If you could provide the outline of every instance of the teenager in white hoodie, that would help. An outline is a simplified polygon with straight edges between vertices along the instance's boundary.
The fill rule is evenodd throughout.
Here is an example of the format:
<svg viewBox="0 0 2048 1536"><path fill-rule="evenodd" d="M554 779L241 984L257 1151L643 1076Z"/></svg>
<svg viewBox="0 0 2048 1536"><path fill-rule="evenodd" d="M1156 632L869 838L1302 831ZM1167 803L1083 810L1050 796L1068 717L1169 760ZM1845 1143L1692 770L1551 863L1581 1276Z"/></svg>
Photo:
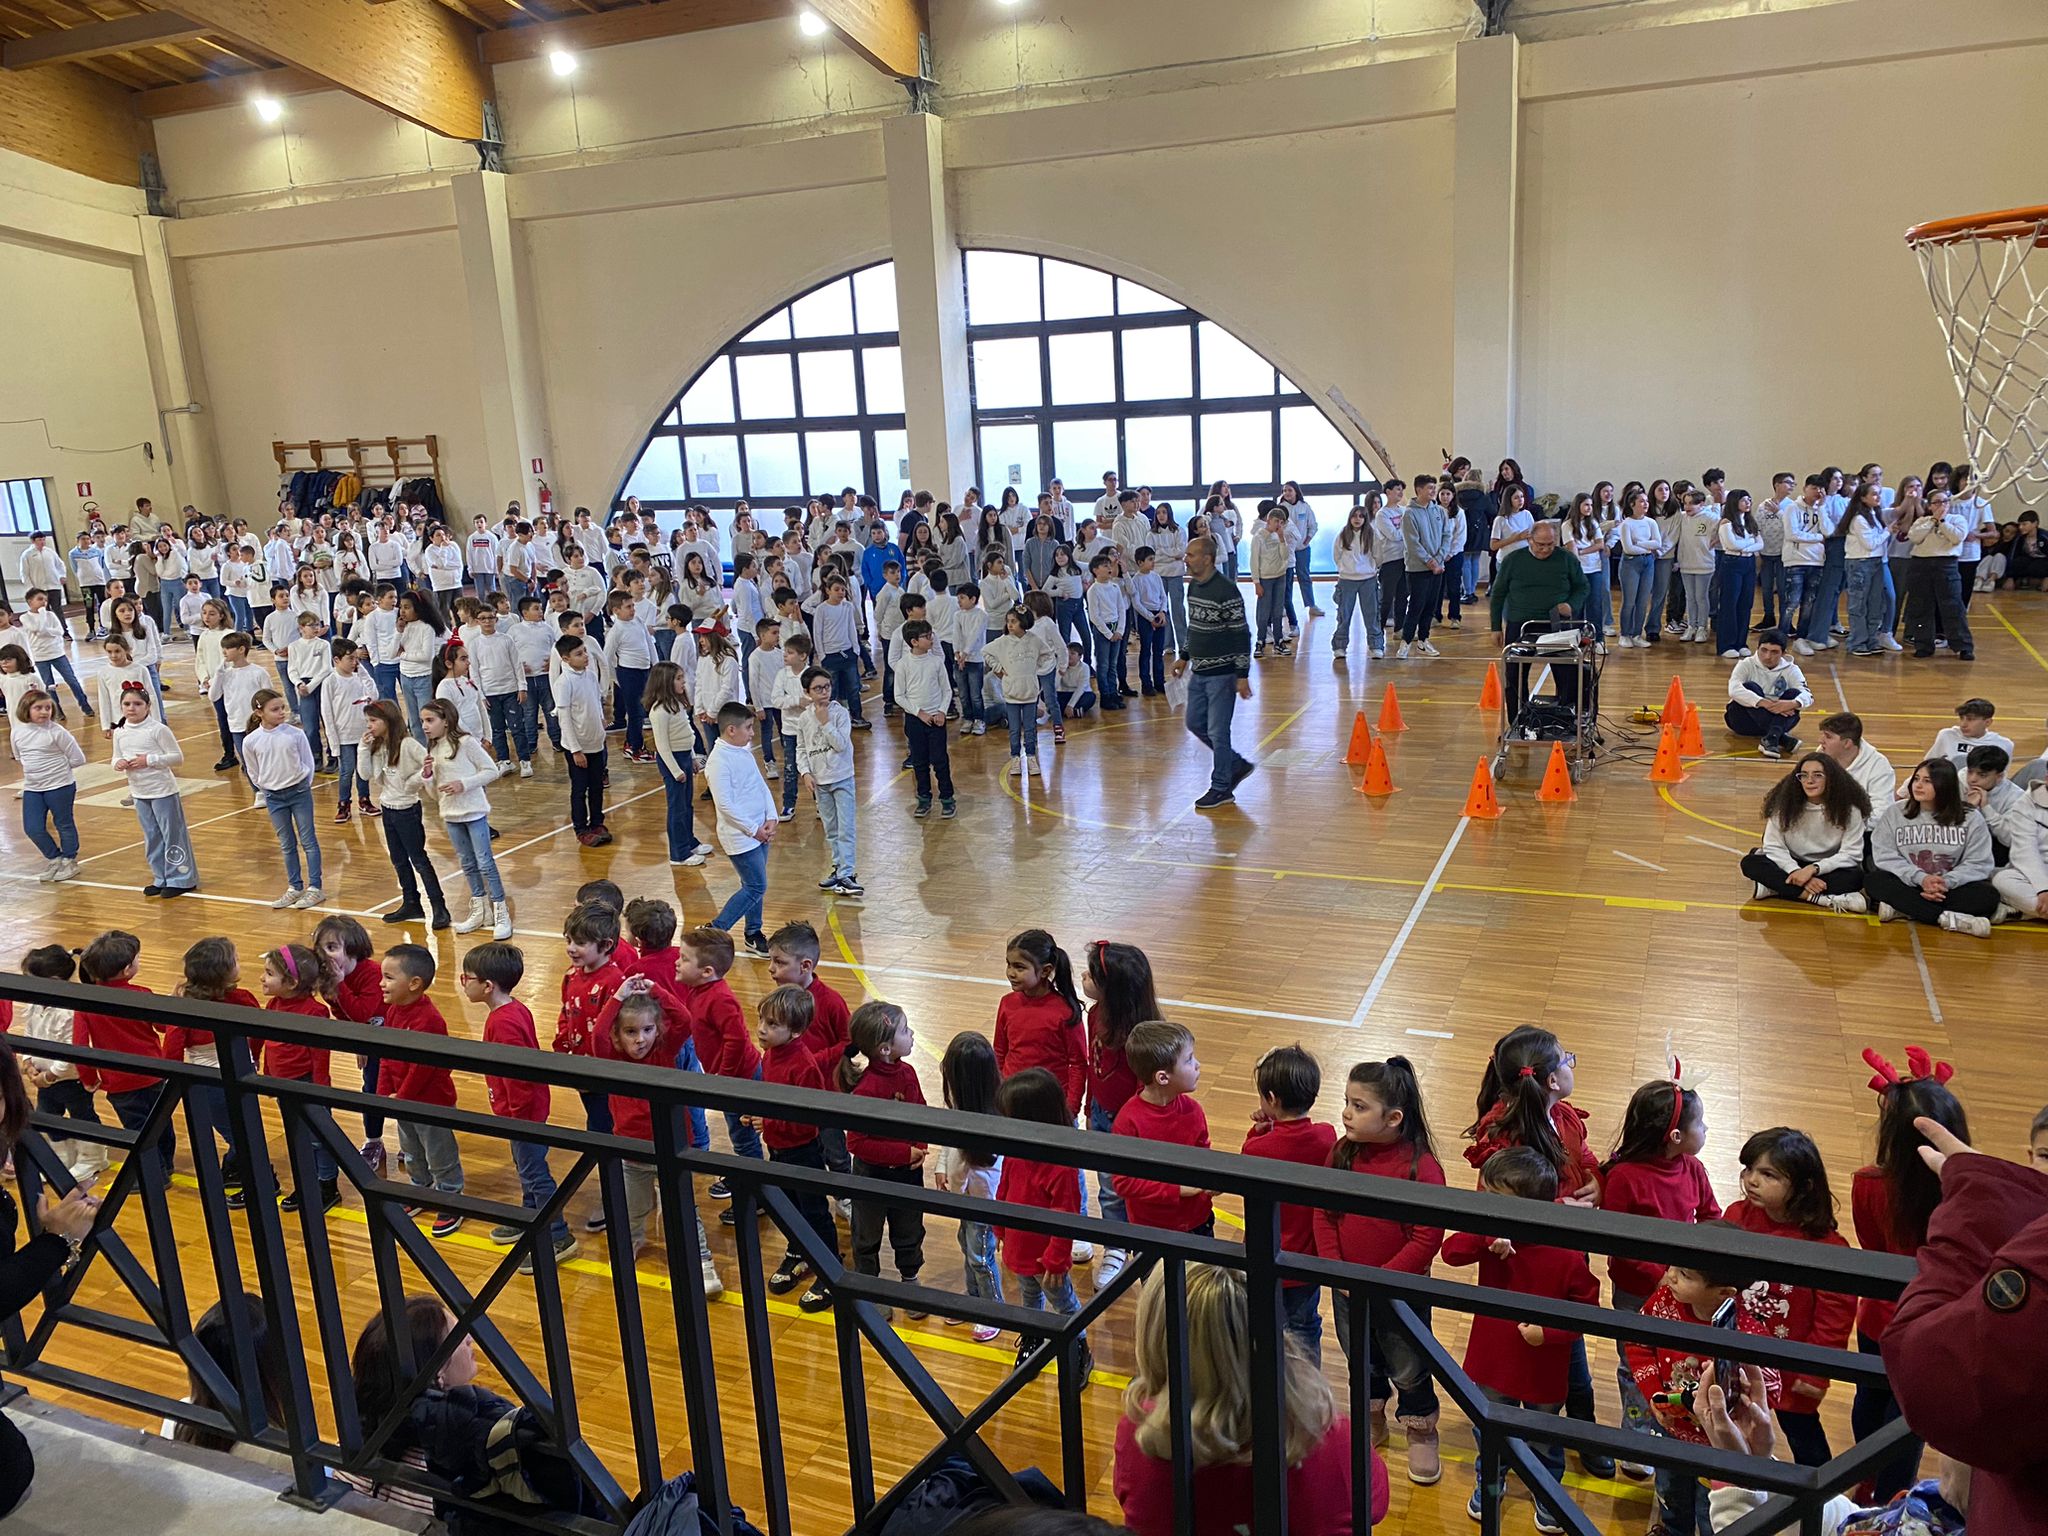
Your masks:
<svg viewBox="0 0 2048 1536"><path fill-rule="evenodd" d="M1803 709L1812 705L1812 696L1800 669L1785 653L1782 634L1768 630L1759 636L1755 654L1738 660L1732 670L1728 689L1730 701L1723 712L1727 728L1735 735L1760 739L1759 751L1764 757L1781 758L1796 750L1799 740L1790 734Z"/></svg>
<svg viewBox="0 0 2048 1536"><path fill-rule="evenodd" d="M1862 890L1864 840L1871 808L1867 795L1846 770L1822 751L1802 755L1794 769L1765 796L1765 825L1762 845L1742 858L1741 869L1754 883L1757 898L1780 897L1845 910L1864 910L1860 894L1852 907L1839 899Z"/></svg>

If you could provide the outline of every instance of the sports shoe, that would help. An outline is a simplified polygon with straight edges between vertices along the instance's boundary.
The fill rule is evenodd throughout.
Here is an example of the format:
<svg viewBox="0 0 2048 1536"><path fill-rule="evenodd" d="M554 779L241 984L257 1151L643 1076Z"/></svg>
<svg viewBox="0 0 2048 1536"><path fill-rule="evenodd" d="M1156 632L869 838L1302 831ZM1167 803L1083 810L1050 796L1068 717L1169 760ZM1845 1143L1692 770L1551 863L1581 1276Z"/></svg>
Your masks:
<svg viewBox="0 0 2048 1536"><path fill-rule="evenodd" d="M466 1219L459 1213L444 1211L437 1215L431 1227L431 1234L437 1238L449 1237L460 1231Z"/></svg>
<svg viewBox="0 0 2048 1536"><path fill-rule="evenodd" d="M833 1304L830 1293L814 1282L805 1292L798 1302L799 1310L804 1313L811 1314L830 1309Z"/></svg>
<svg viewBox="0 0 2048 1536"><path fill-rule="evenodd" d="M1092 1262L1095 1255L1094 1245L1086 1241L1075 1241L1072 1245L1072 1259L1074 1263L1081 1264Z"/></svg>
<svg viewBox="0 0 2048 1536"><path fill-rule="evenodd" d="M521 761L518 770L518 776L523 779L531 778L535 775L532 760Z"/></svg>
<svg viewBox="0 0 2048 1536"><path fill-rule="evenodd" d="M773 1294L783 1294L799 1285L811 1272L809 1264L797 1255L786 1255L767 1280L768 1289Z"/></svg>
<svg viewBox="0 0 2048 1536"><path fill-rule="evenodd" d="M1438 657L1442 653L1428 640L1417 641L1416 649L1425 657Z"/></svg>
<svg viewBox="0 0 2048 1536"><path fill-rule="evenodd" d="M715 1299L724 1293L724 1285L709 1254L702 1255L700 1270L705 1298L709 1300Z"/></svg>
<svg viewBox="0 0 2048 1536"><path fill-rule="evenodd" d="M1480 1489L1475 1486L1466 1507L1466 1512L1471 1521L1478 1522L1483 1520Z"/></svg>
<svg viewBox="0 0 2048 1536"><path fill-rule="evenodd" d="M727 1179L721 1178L712 1183L707 1189L707 1193L713 1200L724 1201L732 1199L732 1191Z"/></svg>
<svg viewBox="0 0 2048 1536"><path fill-rule="evenodd" d="M1220 791L1212 787L1201 795L1194 803L1194 810L1208 810L1234 803L1234 794L1227 790Z"/></svg>
<svg viewBox="0 0 2048 1536"><path fill-rule="evenodd" d="M1411 651L1411 647L1408 642L1404 641L1399 646L1397 652L1397 659L1410 659Z"/></svg>
<svg viewBox="0 0 2048 1536"><path fill-rule="evenodd" d="M859 883L855 877L849 875L840 878L834 889L841 895L853 898L863 897L865 893L864 887Z"/></svg>
<svg viewBox="0 0 2048 1536"><path fill-rule="evenodd" d="M370 818L380 818L382 813L381 808L367 799L360 799L359 804L360 815Z"/></svg>
<svg viewBox="0 0 2048 1536"><path fill-rule="evenodd" d="M918 798L913 808L913 816L921 819L929 816L932 808L932 799L928 796L923 796Z"/></svg>
<svg viewBox="0 0 2048 1536"><path fill-rule="evenodd" d="M1987 918L1952 911L1942 913L1938 925L1947 931L1962 933L1981 938L1989 938L1991 934L1991 924Z"/></svg>
<svg viewBox="0 0 2048 1536"><path fill-rule="evenodd" d="M1721 659L1728 660L1739 660L1741 656L1739 649L1732 648L1719 652Z"/></svg>
<svg viewBox="0 0 2048 1536"><path fill-rule="evenodd" d="M1780 759L1786 755L1783 747L1781 738L1772 737L1763 739L1759 744L1758 751L1759 756L1771 759Z"/></svg>
<svg viewBox="0 0 2048 1536"><path fill-rule="evenodd" d="M745 933L743 943L743 952L755 958L767 959L769 952L766 934L759 929Z"/></svg>
<svg viewBox="0 0 2048 1536"><path fill-rule="evenodd" d="M500 1225L491 1229L488 1235L490 1242L501 1247L508 1247L517 1242L523 1232L523 1228L512 1225Z"/></svg>
<svg viewBox="0 0 2048 1536"><path fill-rule="evenodd" d="M942 819L953 819L957 814L957 804L955 799L942 797L940 804L940 812Z"/></svg>
<svg viewBox="0 0 2048 1536"><path fill-rule="evenodd" d="M1867 897L1861 892L1823 895L1816 903L1834 911L1857 914L1866 914L1869 909Z"/></svg>
<svg viewBox="0 0 2048 1536"><path fill-rule="evenodd" d="M388 1160L387 1150L381 1140L366 1140L358 1150L363 1158L372 1176L380 1180L384 1178Z"/></svg>
<svg viewBox="0 0 2048 1536"><path fill-rule="evenodd" d="M977 1324L972 1329L971 1336L975 1342L986 1344L993 1342L1001 1337L1001 1330L991 1325L983 1324Z"/></svg>
<svg viewBox="0 0 2048 1536"><path fill-rule="evenodd" d="M1802 636L1794 641L1792 649L1801 656L1810 656L1815 654L1815 647Z"/></svg>
<svg viewBox="0 0 2048 1536"><path fill-rule="evenodd" d="M1232 792L1256 771L1258 764L1253 760L1240 756L1238 760L1238 766L1233 770L1230 783Z"/></svg>
<svg viewBox="0 0 2048 1536"><path fill-rule="evenodd" d="M574 1256L579 1248L578 1242L572 1234L565 1232L553 1241L554 1256L558 1263ZM518 1266L517 1272L522 1275L533 1275L535 1268L535 1257L534 1250L530 1249Z"/></svg>
<svg viewBox="0 0 2048 1536"><path fill-rule="evenodd" d="M298 906L303 892L302 888L292 886L269 904L273 910L282 910ZM63 862L60 860L53 863L53 869ZM59 878L53 874L50 878Z"/></svg>
<svg viewBox="0 0 2048 1536"><path fill-rule="evenodd" d="M1880 647L1874 645L1852 650L1848 653L1854 658L1868 658L1882 656L1883 652Z"/></svg>
<svg viewBox="0 0 2048 1536"><path fill-rule="evenodd" d="M793 808L785 808L778 812L777 820L783 823L793 821L795 813Z"/></svg>
<svg viewBox="0 0 2048 1536"><path fill-rule="evenodd" d="M324 890L318 886L308 886L295 904L298 908L307 909L315 907L324 899Z"/></svg>
<svg viewBox="0 0 2048 1536"><path fill-rule="evenodd" d="M1568 1528L1552 1513L1539 1504L1533 1515L1533 1529L1543 1536L1562 1536Z"/></svg>
<svg viewBox="0 0 2048 1536"><path fill-rule="evenodd" d="M601 1206L584 1219L583 1226L586 1232L602 1232L606 1230L607 1218Z"/></svg>
<svg viewBox="0 0 2048 1536"><path fill-rule="evenodd" d="M591 829L590 838L590 845L599 847L611 844L614 840L613 835L605 825L599 824Z"/></svg>
<svg viewBox="0 0 2048 1536"><path fill-rule="evenodd" d="M343 803L332 818L332 823L337 825L350 823L352 819L351 806L347 803Z"/></svg>
<svg viewBox="0 0 2048 1536"><path fill-rule="evenodd" d="M835 889L838 885L841 877L836 871L829 874L817 883L817 888L821 891L830 891Z"/></svg>
<svg viewBox="0 0 2048 1536"><path fill-rule="evenodd" d="M1879 637L1879 643L1884 650L1895 652L1903 652L1904 646L1894 637L1887 634Z"/></svg>
<svg viewBox="0 0 2048 1536"><path fill-rule="evenodd" d="M1025 773L1024 759L1020 757L1011 760L1007 772L1009 777L1023 777Z"/></svg>
<svg viewBox="0 0 2048 1536"><path fill-rule="evenodd" d="M1126 1250L1106 1245L1096 1271L1096 1285L1098 1289L1107 1286L1116 1280L1127 1266L1128 1256Z"/></svg>
<svg viewBox="0 0 2048 1536"><path fill-rule="evenodd" d="M1888 903L1879 902L1877 909L1878 920L1882 923L1887 923L1899 920L1904 915Z"/></svg>

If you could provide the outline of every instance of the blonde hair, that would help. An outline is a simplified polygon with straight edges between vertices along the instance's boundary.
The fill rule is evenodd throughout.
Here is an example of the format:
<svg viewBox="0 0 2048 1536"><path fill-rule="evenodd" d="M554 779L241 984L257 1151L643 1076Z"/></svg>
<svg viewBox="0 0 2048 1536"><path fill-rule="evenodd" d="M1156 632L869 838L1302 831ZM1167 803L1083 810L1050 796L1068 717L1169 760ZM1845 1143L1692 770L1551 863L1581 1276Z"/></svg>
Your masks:
<svg viewBox="0 0 2048 1536"><path fill-rule="evenodd" d="M1185 1270L1187 1337L1184 1345L1190 1392L1190 1449L1194 1466L1250 1462L1251 1455L1250 1314L1245 1279L1237 1270L1191 1263ZM1163 1265L1146 1278L1139 1298L1136 1341L1137 1367L1124 1396L1124 1414L1135 1426L1135 1442L1145 1454L1164 1461L1171 1457L1172 1411L1168 1393L1168 1357L1177 1344L1168 1338L1165 1272ZM1336 1399L1327 1381L1289 1336L1284 1343L1283 1383L1287 1465L1299 1466L1330 1431L1336 1420Z"/></svg>

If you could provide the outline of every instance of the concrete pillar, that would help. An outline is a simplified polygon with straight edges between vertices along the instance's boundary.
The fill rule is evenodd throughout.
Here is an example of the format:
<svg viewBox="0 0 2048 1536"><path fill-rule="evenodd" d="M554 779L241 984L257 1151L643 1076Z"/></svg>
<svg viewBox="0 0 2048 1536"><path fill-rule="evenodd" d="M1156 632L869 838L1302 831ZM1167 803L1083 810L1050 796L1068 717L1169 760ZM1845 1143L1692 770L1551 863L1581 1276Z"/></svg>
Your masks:
<svg viewBox="0 0 2048 1536"><path fill-rule="evenodd" d="M961 252L952 232L945 194L942 119L930 114L910 114L885 123L883 138L897 293L907 430L913 486L950 502L976 480Z"/></svg>
<svg viewBox="0 0 2048 1536"><path fill-rule="evenodd" d="M1511 34L1470 40L1457 48L1453 226L1451 243L1454 311L1452 451L1484 464L1515 451L1516 291L1518 238L1519 40Z"/></svg>
<svg viewBox="0 0 2048 1536"><path fill-rule="evenodd" d="M196 348L187 346L180 293L166 243L165 218L138 217L140 258L134 270L138 307L162 427L174 507L158 507L159 517L183 526L176 513L185 505L193 505L208 517L231 516L211 422L207 414L180 409L203 402L205 388ZM272 511L266 507L250 514L252 524Z"/></svg>
<svg viewBox="0 0 2048 1536"><path fill-rule="evenodd" d="M510 225L504 173L475 171L452 177L459 247L470 314L473 354L479 383L488 471L488 504L480 500L463 510L495 517L515 499L529 515L537 509L537 480L548 478L548 469L536 476L532 461L550 458L549 437L530 292Z"/></svg>

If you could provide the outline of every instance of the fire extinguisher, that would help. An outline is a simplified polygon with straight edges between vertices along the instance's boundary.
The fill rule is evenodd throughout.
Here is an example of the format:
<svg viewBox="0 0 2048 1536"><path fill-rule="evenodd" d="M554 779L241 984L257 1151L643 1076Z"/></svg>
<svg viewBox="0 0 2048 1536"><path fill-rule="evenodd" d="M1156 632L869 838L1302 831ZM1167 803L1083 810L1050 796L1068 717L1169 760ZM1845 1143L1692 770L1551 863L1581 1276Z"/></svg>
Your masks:
<svg viewBox="0 0 2048 1536"><path fill-rule="evenodd" d="M538 481L538 504L541 515L551 515L552 493L545 479Z"/></svg>

